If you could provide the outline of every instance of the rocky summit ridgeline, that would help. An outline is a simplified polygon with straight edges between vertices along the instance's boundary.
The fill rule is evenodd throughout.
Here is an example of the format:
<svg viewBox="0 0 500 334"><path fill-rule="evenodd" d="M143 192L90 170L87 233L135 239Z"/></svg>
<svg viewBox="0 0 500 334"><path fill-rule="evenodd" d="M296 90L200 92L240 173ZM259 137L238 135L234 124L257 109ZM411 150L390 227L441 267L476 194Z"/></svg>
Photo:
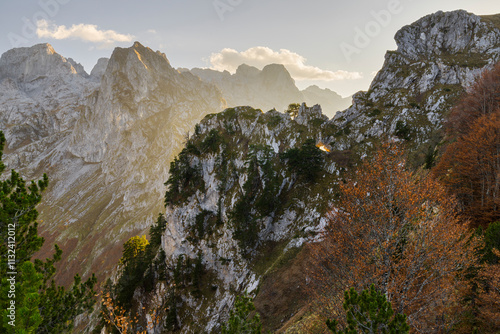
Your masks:
<svg viewBox="0 0 500 334"><path fill-rule="evenodd" d="M344 112L336 114L334 123L349 132L345 143L339 146L346 148L386 133L399 133L411 138L419 148L433 149L432 145L436 145L435 131L441 128L443 118L456 100L474 81L480 73L500 60L500 29L490 17L481 17L461 10L452 12L439 12L425 17L410 25L404 27L396 33L397 50L387 52L384 65L374 79L368 91L356 93L353 97L353 105Z"/></svg>

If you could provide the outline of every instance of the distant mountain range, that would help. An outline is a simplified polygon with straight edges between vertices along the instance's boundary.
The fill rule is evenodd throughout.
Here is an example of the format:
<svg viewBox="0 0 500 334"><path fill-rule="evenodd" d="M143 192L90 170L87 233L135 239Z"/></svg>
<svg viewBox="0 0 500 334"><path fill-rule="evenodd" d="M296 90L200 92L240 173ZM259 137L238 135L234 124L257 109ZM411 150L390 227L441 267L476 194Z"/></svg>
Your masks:
<svg viewBox="0 0 500 334"><path fill-rule="evenodd" d="M266 66L261 70L245 64L241 64L237 69L235 73L231 74L227 71L221 72L209 69L203 69L195 68L190 70L184 69L179 69L181 72L188 71L199 77L204 81L214 84L221 90L223 97L227 100L228 107L245 106L252 106L267 111L274 108L280 111L284 111L290 103L300 103L304 102L308 105L320 104L325 115L333 117L337 111L343 110L351 105L351 97L343 98L338 94L328 89L322 89L317 86L311 86L306 89L301 91L296 87L295 82L285 67L280 64L271 64Z"/></svg>

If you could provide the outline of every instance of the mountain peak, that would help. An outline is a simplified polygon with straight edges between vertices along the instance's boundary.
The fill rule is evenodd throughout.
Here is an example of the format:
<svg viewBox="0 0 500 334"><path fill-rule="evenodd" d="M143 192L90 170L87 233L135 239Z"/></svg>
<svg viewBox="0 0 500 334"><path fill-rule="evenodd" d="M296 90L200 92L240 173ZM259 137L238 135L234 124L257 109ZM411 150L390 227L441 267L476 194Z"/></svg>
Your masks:
<svg viewBox="0 0 500 334"><path fill-rule="evenodd" d="M398 52L412 59L416 59L421 56L429 57L435 55L464 53L462 52L483 53L488 52L496 42L496 36L498 36L498 27L476 15L463 10L458 10L449 12L439 11L433 14L428 15L409 25L405 26L396 33L395 37L398 48Z"/></svg>
<svg viewBox="0 0 500 334"><path fill-rule="evenodd" d="M137 70L137 68L141 68L146 71L150 69L160 70L157 74L163 73L165 71L174 71L164 53L158 51L156 52L149 48L144 46L139 42L136 41L130 48L124 48L116 47L109 60L109 64L108 69L115 71L120 71L127 75L129 69Z"/></svg>
<svg viewBox="0 0 500 334"><path fill-rule="evenodd" d="M39 43L41 44L37 44L31 47L30 49L37 49L42 51L43 50L48 54L56 54L56 52L52 45L48 43Z"/></svg>
<svg viewBox="0 0 500 334"><path fill-rule="evenodd" d="M267 65L262 69L262 73L266 73L267 75L280 74L285 74L291 77L288 71L284 65L282 64L278 64L274 63L272 64Z"/></svg>
<svg viewBox="0 0 500 334"><path fill-rule="evenodd" d="M82 66L71 59L67 59L57 53L51 45L47 43L43 43L28 47L15 48L3 53L0 59L0 79L7 78L13 79L19 82L32 83L38 80L53 77L64 77L71 78L75 76L87 77L88 75L84 70Z"/></svg>
<svg viewBox="0 0 500 334"><path fill-rule="evenodd" d="M99 58L96 64L93 68L90 74L90 77L94 79L100 80L104 73L107 67L109 60L109 58Z"/></svg>
<svg viewBox="0 0 500 334"><path fill-rule="evenodd" d="M277 91L284 90L292 90L298 92L298 88L296 88L294 80L284 65L280 64L271 64L265 66L262 70L260 74L262 81L263 85L271 89L276 89Z"/></svg>
<svg viewBox="0 0 500 334"><path fill-rule="evenodd" d="M257 68L246 64L242 64L238 66L238 67L235 74L237 75L248 76L256 76L261 72Z"/></svg>
<svg viewBox="0 0 500 334"><path fill-rule="evenodd" d="M223 108L222 98L217 94L214 86L204 84L195 76L183 75L172 67L163 53L154 51L136 41L131 47L125 48L116 47L109 60L101 58L92 73L91 79L101 82L97 97L93 104L93 114L78 124L72 138L72 153L88 162L102 162L109 147L117 144L124 128L128 130L145 120L159 113L170 110L174 105L179 107L176 93L183 90L182 99L195 92L209 96L205 98L207 106L206 110L214 111ZM84 144L79 138L85 138L92 130L95 134ZM196 97L192 95L191 99L195 101Z"/></svg>

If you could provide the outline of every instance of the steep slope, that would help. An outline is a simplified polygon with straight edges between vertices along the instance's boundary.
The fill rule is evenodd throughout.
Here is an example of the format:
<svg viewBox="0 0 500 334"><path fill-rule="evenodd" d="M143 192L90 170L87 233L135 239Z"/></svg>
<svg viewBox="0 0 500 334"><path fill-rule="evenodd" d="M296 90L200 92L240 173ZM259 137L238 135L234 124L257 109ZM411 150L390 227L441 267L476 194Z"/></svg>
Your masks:
<svg viewBox="0 0 500 334"><path fill-rule="evenodd" d="M500 46L500 31L491 21L463 11L446 13L438 12L401 29L396 35L398 50L387 52L385 64L374 80L368 92L359 92L354 97L353 106L329 121L318 106L309 109L302 104L295 118L275 111L265 113L248 107L231 108L220 114L207 116L198 126L177 160L169 180L165 217L167 226L157 260L165 257L169 273L166 277L151 266L156 287L149 293L140 287L136 290L135 307L144 318L147 312L167 304L177 310L175 321L162 312L162 320L170 319L170 327L160 323L156 329L175 329L182 333L203 332L219 333L220 323L225 321L237 295L247 291L256 297L257 310L263 315L265 328L272 330L291 328L304 312L303 290L307 283L307 274L298 269L308 258L300 246L305 242L313 240L325 224L329 207L335 199L337 185L344 169L370 152L374 144L387 136L407 142L414 151L413 164L420 166L433 154L436 144L440 141L443 118L457 99L483 70L499 60ZM318 172L313 181L305 176L311 169ZM320 153L323 160L318 166L311 157ZM202 279L197 268L195 262L203 264Z"/></svg>
<svg viewBox="0 0 500 334"><path fill-rule="evenodd" d="M214 86L200 82L198 78L190 74L181 74L172 68L164 54L154 52L136 42L131 48L117 48L109 60L100 60L91 76L79 74L71 64L45 44L43 55L39 50L41 46L9 51L1 59L2 86L11 88L2 90L4 99L1 115L7 122L1 124L10 145L6 157L8 167L18 169L29 178L37 177L43 171L50 176L50 186L39 209L43 222L39 228L48 241L40 256L44 256L51 251L48 246L56 242L62 246L64 253L61 275L57 278L64 283L70 282L75 272L97 272L99 278L107 277L119 257L123 242L132 234L140 233L151 223L162 207L163 184L167 178L169 161L179 152L184 137L204 115L222 110L224 103L219 92ZM33 121L21 123L32 116Z"/></svg>
<svg viewBox="0 0 500 334"><path fill-rule="evenodd" d="M286 109L290 103L300 103L305 102L310 105L321 104L326 115L330 117L334 116L336 112L350 106L350 98L343 99L341 96L327 89L321 89L316 86L311 86L305 90L301 91L296 87L295 82L287 70L283 65L273 64L265 66L262 70L256 68L242 63L237 69L235 73L231 75L228 71L221 72L209 69L203 69L195 68L189 71L199 77L204 81L212 83L219 87L224 97L227 101L229 107L233 107L245 105L249 105L266 111L275 108L282 111Z"/></svg>

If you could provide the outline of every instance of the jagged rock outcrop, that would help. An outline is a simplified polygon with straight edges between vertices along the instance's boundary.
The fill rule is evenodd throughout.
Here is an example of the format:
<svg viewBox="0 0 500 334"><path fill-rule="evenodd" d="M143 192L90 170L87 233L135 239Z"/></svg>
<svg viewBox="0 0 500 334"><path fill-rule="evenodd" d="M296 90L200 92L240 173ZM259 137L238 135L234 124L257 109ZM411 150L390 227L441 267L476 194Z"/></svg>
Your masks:
<svg viewBox="0 0 500 334"><path fill-rule="evenodd" d="M78 72L68 60L56 53L50 44L39 44L29 48L23 48L13 49L4 53L0 59L0 122L7 138L7 153L32 143L42 140L50 141L54 136L73 127L79 116L79 108L83 103L86 94L96 88L95 84L88 82L85 72ZM12 166L16 168L26 165L29 159L34 159L39 152L35 151L31 152L24 151L24 154L18 154L18 162Z"/></svg>
<svg viewBox="0 0 500 334"><path fill-rule="evenodd" d="M165 55L147 48L136 42L131 48L116 48L109 60L100 60L90 77L74 67L74 63L57 54L49 44L7 51L0 60L1 130L5 132L9 144L5 159L8 168L19 170L29 179L39 177L43 171L49 175L50 185L39 208L43 222L39 228L48 241L40 256L51 252L50 245L56 242L64 249L63 269L57 279L68 284L75 272L86 274L97 272L100 278L108 277L120 256L122 244L129 236L145 231L163 207L164 183L168 177L169 163L178 152L186 135L204 115L221 111L226 106L216 86L204 83L191 74L181 74L171 67Z"/></svg>
<svg viewBox="0 0 500 334"><path fill-rule="evenodd" d="M385 63L374 79L368 92L358 92L353 97L353 105L345 111L337 114L334 119L334 123L343 128L348 135L337 141L337 148L345 148L368 142L385 134L396 135L401 138L409 139L413 144L415 158L419 163L427 153L432 152L440 138L439 131L446 113L458 98L484 69L490 67L500 60L500 29L489 17L485 18L461 10L452 12L439 12L429 15L399 30L395 37L398 47L396 51L388 51L385 57Z"/></svg>
<svg viewBox="0 0 500 334"><path fill-rule="evenodd" d="M100 81L106 70L109 60L108 58L99 58L96 64L93 68L90 74L91 79L98 81Z"/></svg>
<svg viewBox="0 0 500 334"><path fill-rule="evenodd" d="M404 27L398 31L395 37L400 54L413 60L418 60L423 57L436 58L444 58L450 55L466 55L471 58L478 55L495 56L499 53L498 45L500 42L498 32L498 28L493 23L483 19L480 16L472 15L463 10L451 12L439 12L435 14L426 16L415 23Z"/></svg>
<svg viewBox="0 0 500 334"><path fill-rule="evenodd" d="M285 111L290 103L300 103L305 102L309 105L321 104L324 112L328 117L333 117L337 111L342 110L350 105L350 98L344 98L332 91L327 89L321 89L316 86L311 86L305 90L301 91L296 87L295 82L285 67L279 64L271 64L266 66L261 70L249 65L243 64L237 68L236 72L232 75L227 71L221 72L209 69L205 69L193 68L190 72L199 77L204 81L212 83L219 87L224 97L227 101L229 107L233 107L247 105L267 111L274 108L281 111ZM184 68L182 71L189 71Z"/></svg>
<svg viewBox="0 0 500 334"><path fill-rule="evenodd" d="M179 166L172 182L184 196L170 197L166 211L167 229L163 236L161 249L165 252L168 266L175 269L180 257L192 259L186 263L188 273L196 258L202 258L205 273L201 296L190 293L193 282L185 279L182 288L169 286L173 276L157 281L156 290L148 294L137 288L135 296L139 311L143 316L172 296L177 296L178 322L182 333L201 332L218 332L220 323L226 320L236 295L249 291L256 297L257 310L264 316L266 329L277 330L299 310L292 307L302 299L286 299L283 295L297 296L307 282L306 278L286 281L293 282L293 286L277 285L273 281L286 278L286 273L301 256L300 245L315 238L326 222L326 213L333 199L338 180L344 167L368 154L373 145L388 136L398 140L405 140L414 151L413 164L424 165L425 155L433 152L442 135L442 121L452 105L481 72L499 60L500 31L490 18L484 18L462 11L429 15L396 33L398 49L387 53L384 65L373 81L368 92L359 92L353 96L353 105L330 121L323 116L319 107L307 108L303 104L294 117L274 111L265 113L246 107L228 109L223 113L206 117L200 124L178 160ZM308 138L322 150L324 160L316 182L308 183L296 173L283 153L290 148L300 149ZM271 198L278 198L276 206L263 206L259 199L269 192L271 186ZM247 76L259 77L260 73L248 67L241 67ZM219 73L220 81L231 77L230 73ZM281 297L279 308L270 299ZM257 233L257 237L248 242L251 233ZM277 286L284 291L271 292ZM164 328L161 324L156 330Z"/></svg>
<svg viewBox="0 0 500 334"><path fill-rule="evenodd" d="M89 78L89 74L87 73L82 65L71 58L67 58L67 60L73 67L79 75L85 78Z"/></svg>

